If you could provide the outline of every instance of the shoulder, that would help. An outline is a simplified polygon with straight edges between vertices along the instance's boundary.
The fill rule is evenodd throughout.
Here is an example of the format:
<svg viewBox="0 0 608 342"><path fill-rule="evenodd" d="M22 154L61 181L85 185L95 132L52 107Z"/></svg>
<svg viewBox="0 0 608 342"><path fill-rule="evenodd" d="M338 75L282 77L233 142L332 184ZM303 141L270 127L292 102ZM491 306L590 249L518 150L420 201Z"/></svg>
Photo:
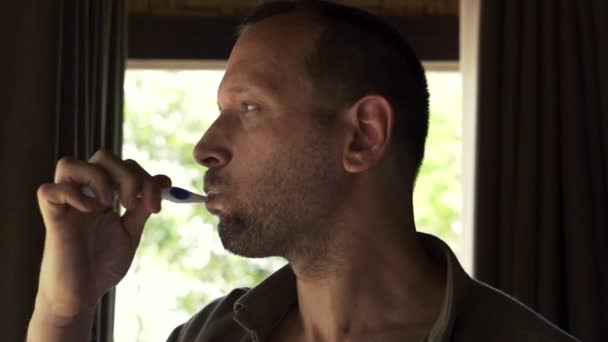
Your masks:
<svg viewBox="0 0 608 342"><path fill-rule="evenodd" d="M472 279L471 285L457 311L454 327L454 335L461 337L454 340L461 341L484 341L488 340L499 341L567 342L579 340L566 333L522 303L514 298L492 287Z"/></svg>
<svg viewBox="0 0 608 342"><path fill-rule="evenodd" d="M226 296L215 299L197 313L186 322L175 328L167 340L167 342L198 342L215 341L214 337L221 335L224 339L227 334L233 333L241 335L244 332L233 319L234 314L233 310L235 302L250 289L246 288L238 288L233 290Z"/></svg>

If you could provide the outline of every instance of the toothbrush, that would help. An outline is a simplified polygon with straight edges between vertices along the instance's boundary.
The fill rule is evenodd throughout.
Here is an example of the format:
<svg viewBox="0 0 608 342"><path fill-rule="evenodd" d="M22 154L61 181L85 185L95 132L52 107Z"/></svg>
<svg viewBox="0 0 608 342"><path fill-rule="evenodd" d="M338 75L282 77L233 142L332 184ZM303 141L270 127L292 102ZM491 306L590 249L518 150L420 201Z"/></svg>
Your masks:
<svg viewBox="0 0 608 342"><path fill-rule="evenodd" d="M162 199L167 200L171 202L178 203L203 203L207 200L207 196L196 194L182 188L176 187L170 187L161 189L161 195ZM97 198L89 186L84 186L81 190L82 194L88 197L93 198ZM113 191L114 196L114 200L117 200L119 198L119 194L117 190ZM137 194L137 198L141 198L141 194Z"/></svg>

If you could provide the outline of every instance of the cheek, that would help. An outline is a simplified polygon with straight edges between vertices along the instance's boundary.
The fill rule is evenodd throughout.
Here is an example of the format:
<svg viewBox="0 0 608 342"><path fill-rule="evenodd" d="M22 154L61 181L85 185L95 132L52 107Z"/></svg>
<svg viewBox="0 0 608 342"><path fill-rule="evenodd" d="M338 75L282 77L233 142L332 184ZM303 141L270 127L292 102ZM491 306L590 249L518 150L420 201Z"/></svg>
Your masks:
<svg viewBox="0 0 608 342"><path fill-rule="evenodd" d="M320 137L318 131L312 129L309 122L297 122L293 120L289 122L274 122L248 130L243 129L240 134L236 135L233 140L233 158L230 167L237 183L246 183L250 186L255 186L256 182L266 183L274 177L277 182L286 175L308 166L328 151L319 151L320 144L327 148L327 136Z"/></svg>
<svg viewBox="0 0 608 342"><path fill-rule="evenodd" d="M293 144L293 133L287 134L282 132L294 132L293 127L289 131L284 128L277 127L273 127L272 122L268 122L263 125L250 129L242 129L241 133L234 137L233 142L233 152L235 161L240 160L239 167L243 167L247 168L252 166L257 162L262 162L265 160L272 159L284 153L286 148Z"/></svg>
<svg viewBox="0 0 608 342"><path fill-rule="evenodd" d="M233 156L230 168L236 183L249 183L249 185L265 175L273 165L277 164L277 159L285 155L282 144L268 136L261 137L250 137L250 139L243 139L234 143L233 148Z"/></svg>

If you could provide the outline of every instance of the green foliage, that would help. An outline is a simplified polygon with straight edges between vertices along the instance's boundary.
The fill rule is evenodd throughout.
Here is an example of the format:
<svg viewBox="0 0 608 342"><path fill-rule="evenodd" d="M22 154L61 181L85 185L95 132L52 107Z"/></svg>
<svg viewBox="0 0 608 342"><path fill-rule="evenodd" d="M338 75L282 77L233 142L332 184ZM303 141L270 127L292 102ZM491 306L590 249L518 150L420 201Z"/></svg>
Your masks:
<svg viewBox="0 0 608 342"><path fill-rule="evenodd" d="M431 109L429 131L426 145L425 158L417 179L414 196L414 205L418 230L438 236L448 243L458 253L460 244L461 208L462 199L461 162L462 147L461 138L462 125L461 108L461 96L460 87L461 78L460 73L432 72L427 74L431 96Z"/></svg>

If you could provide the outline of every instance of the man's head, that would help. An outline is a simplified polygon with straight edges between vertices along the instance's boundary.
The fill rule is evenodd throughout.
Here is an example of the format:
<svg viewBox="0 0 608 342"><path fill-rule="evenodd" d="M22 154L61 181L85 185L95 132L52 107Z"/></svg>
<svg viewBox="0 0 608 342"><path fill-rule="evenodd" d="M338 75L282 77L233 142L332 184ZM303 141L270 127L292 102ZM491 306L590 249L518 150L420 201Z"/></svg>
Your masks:
<svg viewBox="0 0 608 342"><path fill-rule="evenodd" d="M306 73L315 86L314 100L322 120L333 120L336 114L366 95L378 94L386 98L392 106L395 113L394 142L399 145L397 153L415 165L414 178L423 160L425 143L428 129L428 107L429 95L424 70L410 45L396 28L377 17L362 10L326 1L316 1L270 1L256 8L243 22L238 31L239 35L248 28L263 20L277 16L297 13L310 16L317 24L320 31L317 36L310 35L314 42L314 48L308 55L302 56Z"/></svg>
<svg viewBox="0 0 608 342"><path fill-rule="evenodd" d="M209 210L220 217L219 232L225 247L237 254L252 257L276 255L292 258L318 257L334 246L332 227L341 224L335 215L352 196L357 178L392 156L401 174L413 180L423 155L428 120L426 80L419 62L397 32L372 16L347 7L321 2L273 3L260 6L244 23L228 62L226 73L218 91L219 116L194 149L195 160L209 168L205 178L205 188L210 195Z"/></svg>

